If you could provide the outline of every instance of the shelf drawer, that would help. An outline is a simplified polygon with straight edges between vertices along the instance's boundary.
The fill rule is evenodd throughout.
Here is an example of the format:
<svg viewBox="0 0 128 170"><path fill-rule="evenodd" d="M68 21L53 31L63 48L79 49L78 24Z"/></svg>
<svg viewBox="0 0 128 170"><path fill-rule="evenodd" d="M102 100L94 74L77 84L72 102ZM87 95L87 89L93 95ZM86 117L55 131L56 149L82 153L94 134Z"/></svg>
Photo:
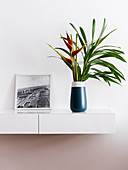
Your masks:
<svg viewBox="0 0 128 170"><path fill-rule="evenodd" d="M103 114L99 114L81 113L75 113L73 114L61 115L53 114L49 114L39 115L39 133L42 134L102 134L111 133L115 133L115 114L111 113L112 114L107 113Z"/></svg>
<svg viewBox="0 0 128 170"><path fill-rule="evenodd" d="M5 114L0 115L0 134L38 134L38 116L36 113L35 115L33 114L29 115L31 114Z"/></svg>

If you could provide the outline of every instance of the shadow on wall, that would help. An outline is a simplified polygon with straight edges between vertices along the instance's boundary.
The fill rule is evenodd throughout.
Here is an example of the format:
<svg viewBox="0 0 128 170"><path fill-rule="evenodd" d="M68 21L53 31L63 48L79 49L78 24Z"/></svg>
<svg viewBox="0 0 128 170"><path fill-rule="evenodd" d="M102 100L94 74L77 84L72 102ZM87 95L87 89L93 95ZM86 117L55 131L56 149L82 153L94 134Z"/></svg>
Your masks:
<svg viewBox="0 0 128 170"><path fill-rule="evenodd" d="M115 135L0 135L0 170L76 170L80 169L81 170L85 170L85 166L89 170L93 170L97 169L102 170L111 170L115 169L118 170L122 169L127 170L128 164L126 160L128 155L123 155L122 145L121 147L115 140Z"/></svg>
<svg viewBox="0 0 128 170"><path fill-rule="evenodd" d="M85 150L86 148L87 150L88 151L90 147L93 148L95 143L98 143L97 147L95 149L99 146L106 144L102 141L108 141L107 138L111 141L111 137L115 135L0 135L0 150L4 150L6 154L9 152L8 154L12 154L11 155L16 152L21 154L24 152L29 155L29 154L39 152L37 151L50 152L60 150L72 152L70 151L74 150L74 148L79 150L83 145Z"/></svg>
<svg viewBox="0 0 128 170"><path fill-rule="evenodd" d="M33 149L38 149L39 146L39 149L47 149L47 147L56 147L56 146L64 144L64 145L69 144L71 144L76 143L81 141L82 142L80 139L84 138L84 142L86 146L89 142L90 144L90 140L93 140L94 137L99 136L105 136L103 135L0 135L0 148L3 144L3 146L7 146L6 145L11 148L16 148L17 146L19 150L22 149L26 150L27 147L27 151ZM20 146L20 148L19 147Z"/></svg>
<svg viewBox="0 0 128 170"><path fill-rule="evenodd" d="M16 151L21 153L24 151L26 151L28 155L30 154L29 151L34 153L35 151L38 152L38 150L47 151L52 149L52 150L61 148L61 147L66 149L76 147L81 146L83 143L85 147L90 145L92 144L93 146L94 142L93 143L94 139L96 142L96 137L99 141L102 137L102 141L104 135L0 135L0 150L4 150L3 149L7 152L9 151L9 154L11 154Z"/></svg>

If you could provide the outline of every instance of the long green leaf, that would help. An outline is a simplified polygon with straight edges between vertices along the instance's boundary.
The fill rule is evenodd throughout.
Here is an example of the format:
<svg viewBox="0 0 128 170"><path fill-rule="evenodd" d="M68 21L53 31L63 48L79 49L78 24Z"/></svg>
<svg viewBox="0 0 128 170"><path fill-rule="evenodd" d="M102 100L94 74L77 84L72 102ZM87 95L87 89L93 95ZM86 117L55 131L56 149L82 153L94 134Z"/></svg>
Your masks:
<svg viewBox="0 0 128 170"><path fill-rule="evenodd" d="M97 48L97 50L103 48L109 47L113 48L117 48L121 49L121 47L112 45L103 45L105 46L101 46Z"/></svg>
<svg viewBox="0 0 128 170"><path fill-rule="evenodd" d="M78 35L80 42L82 46L85 44L82 39L78 31L75 26L71 23L70 24L74 30L75 30ZM86 47L84 47L84 51L86 55Z"/></svg>
<svg viewBox="0 0 128 170"><path fill-rule="evenodd" d="M109 68L110 70L115 72L118 73L118 74L121 78L125 80L124 77L124 76L120 70L116 68L113 64L106 61L99 59L97 59L92 62L92 66L97 65L98 65Z"/></svg>
<svg viewBox="0 0 128 170"><path fill-rule="evenodd" d="M114 49L96 49L93 53L92 57L98 55L106 54L108 52L115 54L124 54L124 52L120 50Z"/></svg>
<svg viewBox="0 0 128 170"><path fill-rule="evenodd" d="M119 75L111 71L102 71L98 69L94 68L90 69L95 71L95 75L99 75L106 76L107 75L108 77L108 75L112 78L117 79L121 84L121 80L119 76L117 76ZM115 77L110 76L113 75Z"/></svg>
<svg viewBox="0 0 128 170"><path fill-rule="evenodd" d="M82 27L80 27L80 31L85 43L87 43L87 39L84 31Z"/></svg>
<svg viewBox="0 0 128 170"><path fill-rule="evenodd" d="M112 33L117 29L115 29L113 30L107 34L107 35L100 39L97 43L97 45L101 44L101 42L105 39Z"/></svg>
<svg viewBox="0 0 128 170"><path fill-rule="evenodd" d="M101 80L95 75L89 74L85 74L87 75L82 76L81 81L85 81L90 78L95 78L93 79Z"/></svg>
<svg viewBox="0 0 128 170"><path fill-rule="evenodd" d="M92 44L94 40L95 27L95 19L93 19L92 28Z"/></svg>
<svg viewBox="0 0 128 170"><path fill-rule="evenodd" d="M59 54L62 59L68 67L72 70L72 65L65 60L62 56L62 54L61 54L54 48L49 44L48 43L49 47L50 47L58 54Z"/></svg>
<svg viewBox="0 0 128 170"><path fill-rule="evenodd" d="M55 49L58 49L64 52L70 56L70 52L69 52L63 48L56 47Z"/></svg>
<svg viewBox="0 0 128 170"><path fill-rule="evenodd" d="M98 57L90 61L93 62L93 60L98 59L104 58L108 58L112 57L110 58L115 58L120 60L124 62L126 62L126 60L120 55L114 51L111 52L109 49L110 52L100 51L96 51L91 57L92 59L93 56L97 56L98 54Z"/></svg>
<svg viewBox="0 0 128 170"><path fill-rule="evenodd" d="M116 70L112 68L108 68L114 73L112 74L115 74L122 79L125 80L123 73L121 73Z"/></svg>
<svg viewBox="0 0 128 170"><path fill-rule="evenodd" d="M106 19L104 18L103 26L102 27L101 32L99 36L98 41L100 40L103 34L106 27Z"/></svg>
<svg viewBox="0 0 128 170"><path fill-rule="evenodd" d="M105 49L111 52L113 52L119 54L125 54L123 51L115 49Z"/></svg>
<svg viewBox="0 0 128 170"><path fill-rule="evenodd" d="M114 81L114 77L103 75L99 75L99 77L104 78L105 82L107 79L107 82L110 81L119 85L120 85L120 82L119 82L115 80Z"/></svg>
<svg viewBox="0 0 128 170"><path fill-rule="evenodd" d="M98 58L98 59L105 58L110 58L108 57L116 58L124 62L126 62L126 60L122 57L120 55L111 53L108 53L103 55L99 57Z"/></svg>
<svg viewBox="0 0 128 170"><path fill-rule="evenodd" d="M94 68L92 68L90 69L95 71L96 74L96 72L99 73L104 74L102 75L107 74L114 74L110 71L102 71L98 69Z"/></svg>

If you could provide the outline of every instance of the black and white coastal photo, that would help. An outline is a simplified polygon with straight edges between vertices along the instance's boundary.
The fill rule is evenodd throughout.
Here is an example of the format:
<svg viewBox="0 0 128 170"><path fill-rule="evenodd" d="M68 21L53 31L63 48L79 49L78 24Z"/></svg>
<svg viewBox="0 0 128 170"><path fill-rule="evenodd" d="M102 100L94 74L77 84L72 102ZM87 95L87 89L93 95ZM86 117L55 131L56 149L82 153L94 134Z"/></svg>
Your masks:
<svg viewBox="0 0 128 170"><path fill-rule="evenodd" d="M51 76L49 75L16 75L16 84L15 101L15 109L50 109L50 80Z"/></svg>

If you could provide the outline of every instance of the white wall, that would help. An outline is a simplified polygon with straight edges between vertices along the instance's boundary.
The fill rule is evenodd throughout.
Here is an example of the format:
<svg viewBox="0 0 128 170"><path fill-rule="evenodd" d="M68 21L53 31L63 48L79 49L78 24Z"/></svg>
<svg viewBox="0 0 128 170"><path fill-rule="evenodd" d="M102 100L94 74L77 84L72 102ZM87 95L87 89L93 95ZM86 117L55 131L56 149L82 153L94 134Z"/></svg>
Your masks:
<svg viewBox="0 0 128 170"><path fill-rule="evenodd" d="M73 31L68 23L73 22L76 26L82 26L84 27L89 38L91 37L91 27L92 19L96 18L97 25L96 26L98 34L102 26L103 18L106 17L108 23L108 27L106 33L114 28L118 28L119 29L108 38L107 43L112 43L116 45L120 45L127 55L126 45L127 40L125 35L127 35L126 14L126 3L109 1L105 2L101 1L90 1L86 3L85 1L79 1L79 3L72 1L36 1L32 0L18 1L1 1L0 8L0 20L1 24L0 31L0 54L1 58L0 67L0 72L1 82L0 87L1 91L0 104L0 108L13 108L14 102L14 86L15 82L14 77L15 74L40 74L51 73L53 74L52 85L53 88L52 107L69 107L70 93L70 86L72 81L71 72L60 60L46 57L50 55L57 55L48 47L47 42L55 46L64 46L64 44L60 38L60 33L64 35L67 30L71 34ZM126 91L126 83L124 83L123 88L118 86L113 85L112 88L108 88L108 86L101 82L97 82L96 80L89 80L87 83L88 103L88 107L96 106L99 107L106 107L110 106L112 109L117 107L116 104L120 99L116 100L115 95ZM118 65L124 73L126 73L127 64L119 63ZM125 75L127 79L127 74Z"/></svg>
<svg viewBox="0 0 128 170"><path fill-rule="evenodd" d="M127 61L127 46L128 42L127 33L128 28L127 19L128 14L127 10L128 2L125 0L120 1L114 0L109 0L105 1L101 0L92 0L88 1L82 0L77 1L69 0L56 0L52 1L40 0L1 0L0 3L0 79L1 77L0 86L0 109L14 108L15 74L39 74L52 73L52 108L60 108L69 107L70 97L70 86L72 81L71 72L60 60L54 59L48 59L46 56L56 54L48 47L47 43L57 46L64 45L59 37L60 32L63 36L67 30L70 34L73 31L69 25L69 21L73 23L77 26L81 26L85 28L89 38L91 35L91 23L93 18L96 18L96 22L97 34L101 28L104 16L106 17L108 24L106 33L117 27L117 31L112 34L105 42L121 46L125 53L125 58ZM114 137L112 145L108 137L107 140L112 150L111 156L113 160L117 155L113 151L112 147L116 142L116 149L122 152L121 161L125 161L128 169L128 164L125 157L128 156L128 114L127 103L128 99L127 95L128 91L127 81L122 83L124 84L120 87L117 85L112 85L112 87L108 87L105 83L94 80L90 80L86 83L87 89L88 107L109 108L116 112L117 116L117 133ZM128 78L128 68L127 64L115 62L124 74L127 80ZM97 145L97 137L93 137L94 143L95 149ZM100 138L103 143L102 138ZM99 149L101 151L100 146ZM82 153L83 157L84 153Z"/></svg>

